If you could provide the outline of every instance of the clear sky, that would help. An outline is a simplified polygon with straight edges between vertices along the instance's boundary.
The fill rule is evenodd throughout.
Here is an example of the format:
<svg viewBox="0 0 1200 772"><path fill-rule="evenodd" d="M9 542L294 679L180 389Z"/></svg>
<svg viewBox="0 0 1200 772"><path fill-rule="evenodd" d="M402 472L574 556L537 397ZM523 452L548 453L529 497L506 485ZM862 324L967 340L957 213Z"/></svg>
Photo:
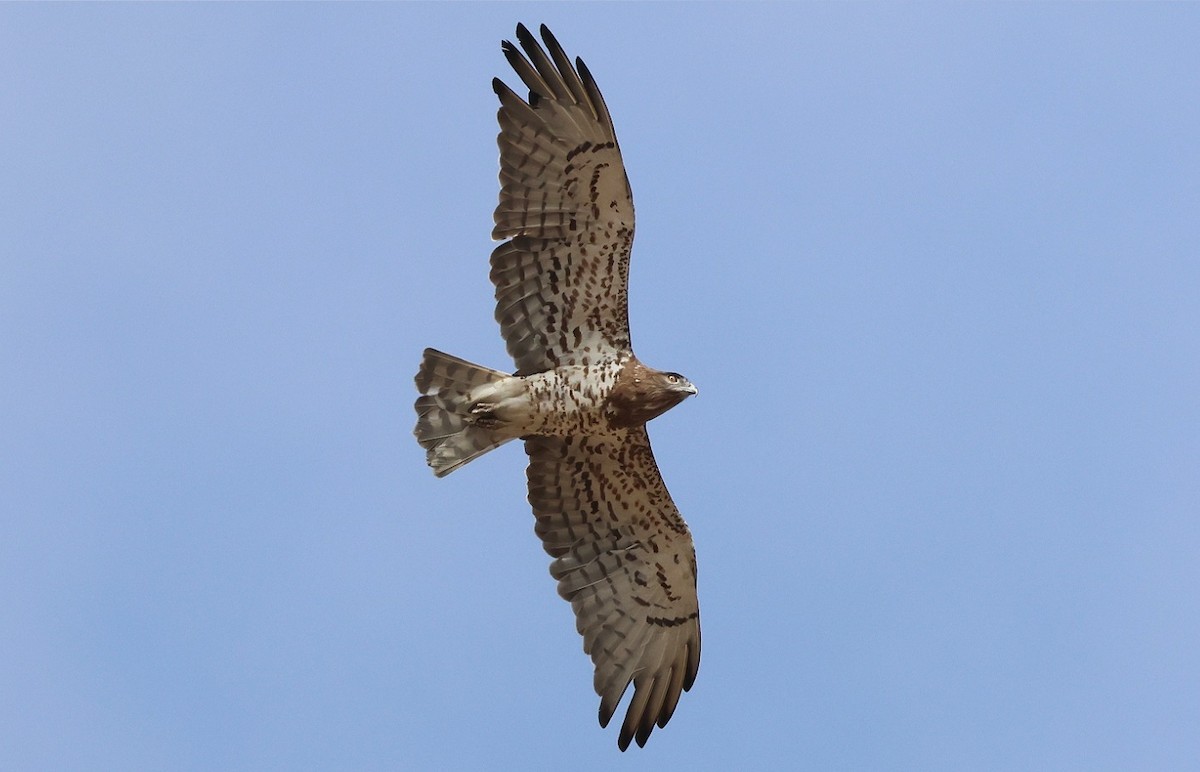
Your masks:
<svg viewBox="0 0 1200 772"><path fill-rule="evenodd" d="M0 5L0 695L0 768L7 770L520 769L1109 770L1200 768L1200 4L1070 5L31 5ZM700 676L668 727L622 757L597 721L590 666L531 526L520 447L512 444L439 481L412 437L413 377L424 345L507 369L486 273L497 166L494 75L516 82L498 48L518 22L545 23L593 69L615 118L638 208L630 307L636 350L647 363L687 374L701 394L650 425L660 467L697 541L704 647Z"/></svg>

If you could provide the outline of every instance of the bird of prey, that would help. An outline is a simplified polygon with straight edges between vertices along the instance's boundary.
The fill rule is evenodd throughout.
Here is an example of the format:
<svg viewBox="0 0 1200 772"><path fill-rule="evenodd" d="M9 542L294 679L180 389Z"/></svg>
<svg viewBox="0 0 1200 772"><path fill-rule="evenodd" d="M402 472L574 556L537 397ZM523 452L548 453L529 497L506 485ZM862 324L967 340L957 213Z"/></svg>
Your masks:
<svg viewBox="0 0 1200 772"><path fill-rule="evenodd" d="M544 24L540 30L545 49L522 24L515 31L524 55L509 41L502 42L503 54L529 91L524 100L497 78L501 192L492 237L504 241L492 252L490 277L495 286L496 317L517 371L510 375L427 348L417 377L416 436L439 478L509 440L522 439L528 456L528 499L561 596L572 604L585 652L592 656L601 727L607 726L629 684L634 687L617 743L623 752L633 739L642 747L655 726L664 727L696 676L701 655L695 554L689 529L669 495L652 453L645 424L698 391L684 376L647 367L632 352L627 313L627 283L635 209L611 118L595 81L581 59L572 62Z"/></svg>

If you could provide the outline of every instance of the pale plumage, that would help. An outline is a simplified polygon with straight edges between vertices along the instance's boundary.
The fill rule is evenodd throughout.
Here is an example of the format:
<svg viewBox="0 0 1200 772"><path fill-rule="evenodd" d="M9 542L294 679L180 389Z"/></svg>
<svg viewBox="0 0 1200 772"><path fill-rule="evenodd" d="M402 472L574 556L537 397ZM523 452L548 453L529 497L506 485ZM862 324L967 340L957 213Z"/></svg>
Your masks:
<svg viewBox="0 0 1200 772"><path fill-rule="evenodd" d="M427 348L418 377L417 437L439 477L510 439L523 438L529 458L529 499L560 595L571 602L585 647L595 666L594 688L601 698L600 723L606 727L630 682L635 686L617 742L623 751L633 739L642 746L655 726L664 726L696 676L701 651L695 557L690 533L666 489L651 451L644 424L697 391L683 376L646 367L633 355L628 328L627 280L634 225L632 197L609 113L590 73L579 59L574 67L548 29L541 27L545 50L523 25L516 32L525 56L509 42L503 44L504 55L530 91L525 101L497 79L501 190L493 237L507 240L492 253L491 278L496 288L496 317L517 370L510 376Z"/></svg>

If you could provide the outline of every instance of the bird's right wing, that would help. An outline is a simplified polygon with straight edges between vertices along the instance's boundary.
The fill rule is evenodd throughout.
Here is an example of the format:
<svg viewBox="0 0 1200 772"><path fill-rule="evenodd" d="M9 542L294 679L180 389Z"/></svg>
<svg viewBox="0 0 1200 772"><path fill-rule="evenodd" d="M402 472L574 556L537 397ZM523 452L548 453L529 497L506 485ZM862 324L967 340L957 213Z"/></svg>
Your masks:
<svg viewBox="0 0 1200 772"><path fill-rule="evenodd" d="M491 277L496 289L496 317L519 374L538 372L562 365L582 365L630 351L627 308L628 265L634 232L633 201L611 119L596 83L580 59L576 69L546 26L540 27L549 55L523 25L517 26L517 37L526 56L507 40L503 45L504 54L529 91L527 102L496 78L492 84L499 98L500 195L492 238L509 240L493 251Z"/></svg>

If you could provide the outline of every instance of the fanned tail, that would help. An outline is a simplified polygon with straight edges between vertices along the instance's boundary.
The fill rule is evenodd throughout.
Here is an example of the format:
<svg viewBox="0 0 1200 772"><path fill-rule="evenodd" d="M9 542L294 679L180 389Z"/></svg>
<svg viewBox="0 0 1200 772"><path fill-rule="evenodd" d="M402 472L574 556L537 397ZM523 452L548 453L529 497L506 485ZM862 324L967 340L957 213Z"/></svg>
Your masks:
<svg viewBox="0 0 1200 772"><path fill-rule="evenodd" d="M481 386L492 384L511 377L505 373L480 366L427 347L415 383L421 395L416 401L415 407L418 417L414 433L419 443L427 452L427 462L438 477L443 477L477 457L513 438L511 434L495 428L487 428L476 423L469 412L473 401L472 394Z"/></svg>

